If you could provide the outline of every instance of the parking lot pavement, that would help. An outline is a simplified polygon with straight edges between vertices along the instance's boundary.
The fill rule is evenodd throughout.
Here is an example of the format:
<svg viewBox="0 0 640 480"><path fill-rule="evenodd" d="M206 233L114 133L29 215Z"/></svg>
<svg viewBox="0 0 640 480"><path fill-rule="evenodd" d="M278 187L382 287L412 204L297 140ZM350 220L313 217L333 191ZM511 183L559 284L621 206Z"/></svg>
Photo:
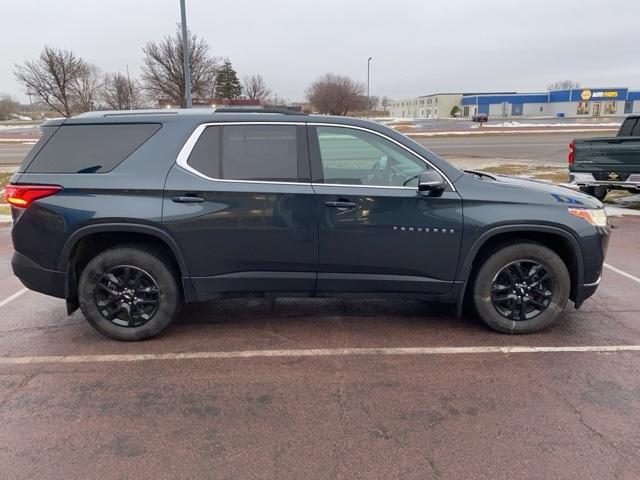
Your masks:
<svg viewBox="0 0 640 480"><path fill-rule="evenodd" d="M640 297L638 239L640 220L636 217L616 218L607 264L629 275L605 268L601 289L578 311L570 309L558 326L540 334L514 337L492 333L472 318L456 319L447 308L411 301L315 299L235 300L188 306L174 325L158 339L141 343L120 343L105 339L91 329L78 313L67 318L63 301L28 292L0 306L0 477L5 478L436 478L637 479L640 468L640 354ZM0 232L0 302L22 288L9 272L10 240ZM608 347L609 352L578 351L573 347ZM495 346L536 348L486 350Z"/></svg>

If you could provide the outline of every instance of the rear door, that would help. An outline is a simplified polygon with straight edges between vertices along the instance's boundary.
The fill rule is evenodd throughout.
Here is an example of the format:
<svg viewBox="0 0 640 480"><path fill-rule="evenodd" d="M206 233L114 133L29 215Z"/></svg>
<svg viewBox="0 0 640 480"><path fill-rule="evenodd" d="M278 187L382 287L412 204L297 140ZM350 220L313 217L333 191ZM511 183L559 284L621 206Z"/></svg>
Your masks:
<svg viewBox="0 0 640 480"><path fill-rule="evenodd" d="M317 290L323 292L404 292L435 295L447 293L453 285L462 235L462 200L450 184L439 197L424 197L417 194L418 177L421 172L431 167L422 159L387 137L358 127L319 125L309 127L314 188L318 195L319 247L319 266Z"/></svg>
<svg viewBox="0 0 640 480"><path fill-rule="evenodd" d="M315 285L317 262L317 238L316 201L311 187L305 127L301 124L283 123L226 123L202 125L196 130L179 155L178 162L170 171L165 188L163 222L178 241L186 261L193 284L199 291L213 293L262 291L279 292L313 291Z"/></svg>

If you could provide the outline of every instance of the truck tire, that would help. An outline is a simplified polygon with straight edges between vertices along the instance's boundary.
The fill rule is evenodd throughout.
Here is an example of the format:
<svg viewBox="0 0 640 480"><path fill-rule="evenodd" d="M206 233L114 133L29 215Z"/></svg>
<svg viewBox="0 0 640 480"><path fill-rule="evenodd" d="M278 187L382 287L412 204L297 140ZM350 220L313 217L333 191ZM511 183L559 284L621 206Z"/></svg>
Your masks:
<svg viewBox="0 0 640 480"><path fill-rule="evenodd" d="M124 341L132 341L148 339L157 335L169 325L179 310L181 297L175 273L166 259L152 251L143 250L139 247L124 245L105 250L94 257L83 270L78 283L78 296L81 309L86 319L97 331L111 338Z"/></svg>
<svg viewBox="0 0 640 480"><path fill-rule="evenodd" d="M538 332L554 324L564 311L570 292L570 276L566 265L555 252L540 244L527 242L506 245L489 255L479 269L473 287L474 304L481 319L491 328L502 333L521 334Z"/></svg>
<svg viewBox="0 0 640 480"><path fill-rule="evenodd" d="M580 187L580 191L596 198L602 202L608 194L608 190L606 186L587 186L585 187Z"/></svg>

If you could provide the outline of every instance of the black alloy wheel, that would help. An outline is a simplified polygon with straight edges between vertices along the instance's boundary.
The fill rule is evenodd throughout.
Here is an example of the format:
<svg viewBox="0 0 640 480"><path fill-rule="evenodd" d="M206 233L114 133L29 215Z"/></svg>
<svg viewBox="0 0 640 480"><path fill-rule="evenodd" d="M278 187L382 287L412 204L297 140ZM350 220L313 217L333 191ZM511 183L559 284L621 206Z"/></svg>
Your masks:
<svg viewBox="0 0 640 480"><path fill-rule="evenodd" d="M544 265L534 260L517 260L503 267L494 278L491 287L491 302L498 313L507 319L515 321L524 321L532 319L544 312L549 306L553 297L554 279L550 269Z"/></svg>
<svg viewBox="0 0 640 480"><path fill-rule="evenodd" d="M119 265L110 269L100 277L93 290L93 294L95 305L104 318L116 325L122 327L138 327L150 321L158 310L160 303L160 290L156 282L151 275L138 267L127 265Z"/></svg>

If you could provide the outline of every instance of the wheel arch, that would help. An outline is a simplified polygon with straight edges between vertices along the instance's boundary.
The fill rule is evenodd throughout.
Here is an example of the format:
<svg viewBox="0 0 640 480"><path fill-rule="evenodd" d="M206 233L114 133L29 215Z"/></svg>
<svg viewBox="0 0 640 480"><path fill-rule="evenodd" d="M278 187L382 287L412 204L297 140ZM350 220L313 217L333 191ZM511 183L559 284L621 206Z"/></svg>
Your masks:
<svg viewBox="0 0 640 480"><path fill-rule="evenodd" d="M468 252L461 260L457 275L457 281L462 282L464 286L461 290L457 303L457 314L461 314L463 303L468 294L470 285L483 258L501 245L519 240L539 243L549 248L559 255L567 266L571 277L571 288L570 299L575 300L578 287L582 284L584 276L584 267L581 247L575 236L562 228L546 225L519 224L495 227L486 231L475 240Z"/></svg>
<svg viewBox="0 0 640 480"><path fill-rule="evenodd" d="M82 227L71 234L66 241L60 257L59 270L67 272L66 277L65 294L67 301L67 309L69 313L77 309L77 282L79 275L78 267L82 267L88 260L87 254L91 254L117 244L151 244L167 256L182 279L184 294L188 299L190 290L184 279L189 277L186 263L175 240L163 229L151 225L124 223L101 223ZM87 248L88 252L82 252L83 248ZM77 262L82 258L80 266Z"/></svg>

